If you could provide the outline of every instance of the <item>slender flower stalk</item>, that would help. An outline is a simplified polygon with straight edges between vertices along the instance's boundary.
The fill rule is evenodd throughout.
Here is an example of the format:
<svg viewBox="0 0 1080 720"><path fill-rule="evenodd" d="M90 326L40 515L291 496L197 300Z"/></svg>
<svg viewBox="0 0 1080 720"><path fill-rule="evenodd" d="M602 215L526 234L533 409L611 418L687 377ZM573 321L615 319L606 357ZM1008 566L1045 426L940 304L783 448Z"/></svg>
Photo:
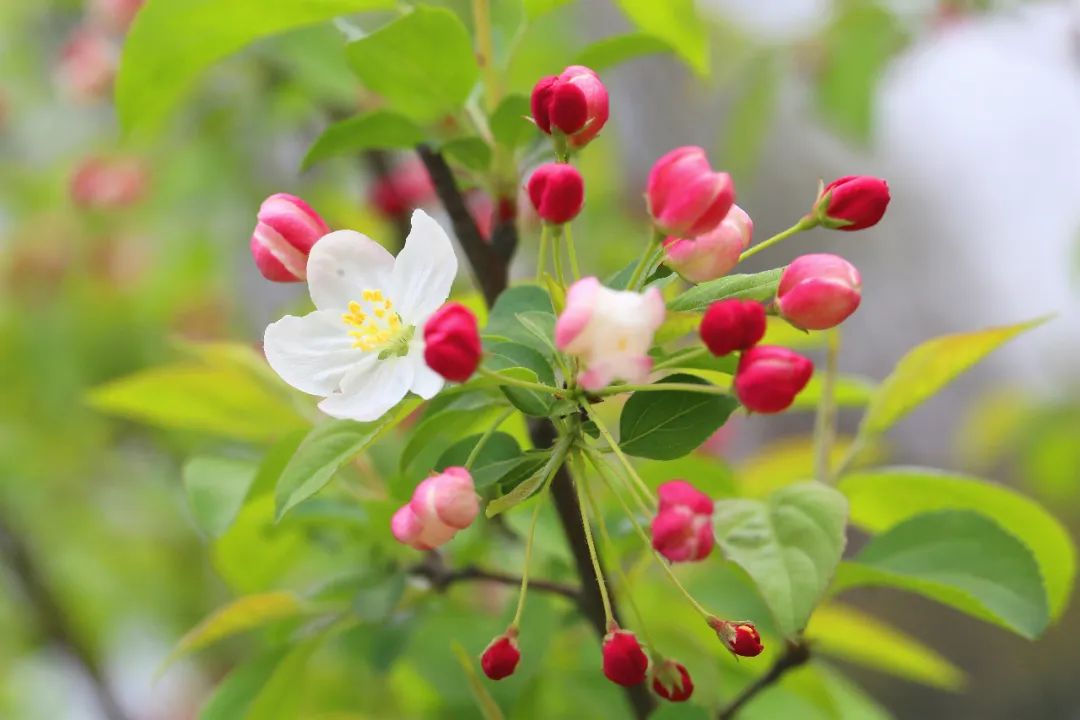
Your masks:
<svg viewBox="0 0 1080 720"><path fill-rule="evenodd" d="M814 440L815 476L818 481L826 484L832 481L830 469L831 452L836 432L836 412L835 385L838 372L838 359L840 347L840 332L837 327L826 333L827 345L825 371L822 379L821 394L819 400L815 419Z"/></svg>
<svg viewBox="0 0 1080 720"><path fill-rule="evenodd" d="M594 394L603 397L630 392L682 391L714 395L730 395L730 390L718 386L692 383L656 383L641 385L613 385L598 391Z"/></svg>
<svg viewBox="0 0 1080 720"><path fill-rule="evenodd" d="M642 282L647 275L647 268L655 263L658 254L662 254L663 250L662 244L663 236L660 232L654 229L651 235L649 243L643 251L627 285L627 289L632 290L638 290Z"/></svg>
<svg viewBox="0 0 1080 720"><path fill-rule="evenodd" d="M794 225L783 231L761 242L745 251L740 255L739 260L741 262L758 253L794 235L817 226L818 222L814 219L810 217L804 217Z"/></svg>
<svg viewBox="0 0 1080 720"><path fill-rule="evenodd" d="M481 367L477 369L477 374L496 381L501 385L508 385L525 389L551 394L561 398L565 394L562 389L540 383L523 380L499 374L486 368Z"/></svg>
<svg viewBox="0 0 1080 720"><path fill-rule="evenodd" d="M522 579L516 611L510 627L515 630L519 629L521 618L523 613L528 586L532 551L538 518L547 495L545 491L540 497L536 499L527 537L522 572Z"/></svg>
<svg viewBox="0 0 1080 720"><path fill-rule="evenodd" d="M600 594L605 615L606 626L610 629L615 623L607 588L597 553L586 506L583 485L584 477L579 477L575 483L581 515L584 533L589 554L597 581L598 589Z"/></svg>
<svg viewBox="0 0 1080 720"><path fill-rule="evenodd" d="M537 264L537 270L536 279L537 283L541 283L546 270L547 260L547 256L549 241L549 229L546 223L542 225L539 243L539 250Z"/></svg>
<svg viewBox="0 0 1080 720"><path fill-rule="evenodd" d="M569 255L571 270L573 276L575 280L580 279L581 275L572 233L571 226L568 222L564 227L564 233L566 241L567 250Z"/></svg>
<svg viewBox="0 0 1080 720"><path fill-rule="evenodd" d="M584 407L589 417L597 427L602 437L615 454L631 479L648 503L650 510L655 508L657 502L655 496L637 472L633 465L623 452L604 423L600 419L598 414L590 404L586 404Z"/></svg>
<svg viewBox="0 0 1080 720"><path fill-rule="evenodd" d="M563 269L562 256L563 252L562 243L562 226L554 226L552 230L552 255L556 278L561 288L565 289L567 286Z"/></svg>
<svg viewBox="0 0 1080 720"><path fill-rule="evenodd" d="M512 407L505 410L484 433L470 452L465 464L466 469L471 470L473 465L480 453L500 426L515 413L515 408Z"/></svg>

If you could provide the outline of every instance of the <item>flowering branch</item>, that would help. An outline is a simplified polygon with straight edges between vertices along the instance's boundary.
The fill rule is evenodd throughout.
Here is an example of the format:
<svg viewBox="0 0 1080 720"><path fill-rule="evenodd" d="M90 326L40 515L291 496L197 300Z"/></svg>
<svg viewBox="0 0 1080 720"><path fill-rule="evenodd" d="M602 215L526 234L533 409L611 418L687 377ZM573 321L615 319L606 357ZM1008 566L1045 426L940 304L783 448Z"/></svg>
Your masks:
<svg viewBox="0 0 1080 720"><path fill-rule="evenodd" d="M797 668L808 662L811 656L809 647L803 642L788 643L784 654L780 657L766 673L758 678L748 686L725 707L717 715L717 720L731 720L736 717L738 711L758 694L777 682L789 671Z"/></svg>

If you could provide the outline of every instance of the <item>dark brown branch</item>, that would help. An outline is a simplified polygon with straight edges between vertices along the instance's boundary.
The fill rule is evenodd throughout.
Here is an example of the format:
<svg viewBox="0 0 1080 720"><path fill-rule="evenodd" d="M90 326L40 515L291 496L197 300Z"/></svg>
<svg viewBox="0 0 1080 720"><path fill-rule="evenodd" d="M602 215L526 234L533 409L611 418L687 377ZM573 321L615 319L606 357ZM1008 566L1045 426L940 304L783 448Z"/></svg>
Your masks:
<svg viewBox="0 0 1080 720"><path fill-rule="evenodd" d="M430 581L435 589L441 592L458 582L467 581L491 582L514 587L520 587L521 577L496 571L486 570L472 565L457 569L448 568L439 553L433 552L428 554L424 561L410 569L410 574L424 578ZM558 595L566 598L575 604L580 604L582 599L580 590L568 584L542 579L530 578L529 589Z"/></svg>
<svg viewBox="0 0 1080 720"><path fill-rule="evenodd" d="M89 679L102 711L109 720L126 720L126 716L110 687L94 654L79 636L36 565L26 544L17 532L0 515L0 557L17 579L38 620L39 625L48 638L77 661Z"/></svg>
<svg viewBox="0 0 1080 720"><path fill-rule="evenodd" d="M718 713L717 720L730 720L735 717L739 710L761 692L777 682L789 671L797 668L809 661L811 656L809 648L803 641L788 644L784 654L780 657L766 673L758 678L748 686L730 703Z"/></svg>

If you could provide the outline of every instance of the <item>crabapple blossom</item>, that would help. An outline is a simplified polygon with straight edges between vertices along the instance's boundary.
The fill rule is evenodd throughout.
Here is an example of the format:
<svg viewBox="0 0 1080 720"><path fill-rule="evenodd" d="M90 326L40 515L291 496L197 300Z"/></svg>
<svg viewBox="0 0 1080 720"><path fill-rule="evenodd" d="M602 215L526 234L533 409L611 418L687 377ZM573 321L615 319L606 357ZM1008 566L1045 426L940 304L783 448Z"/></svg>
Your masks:
<svg viewBox="0 0 1080 720"><path fill-rule="evenodd" d="M320 238L329 233L329 228L323 219L302 199L286 193L278 193L268 197L260 206L257 217L257 224L250 241L250 247L254 261L260 272L266 279L277 282L297 282L306 279L306 266L311 249Z"/></svg>
<svg viewBox="0 0 1080 720"><path fill-rule="evenodd" d="M402 506L394 515L391 521L391 530L397 540L418 550L431 550L448 542L461 530L469 526L475 519L479 511L479 503L470 473L464 467L449 467L438 474L427 478L418 484L409 503Z"/></svg>
<svg viewBox="0 0 1080 720"><path fill-rule="evenodd" d="M733 384L738 399L749 411L761 413L776 413L787 409L792 403L796 395L805 387L813 373L813 364L805 357L787 348L782 347L757 345L741 354Z"/></svg>
<svg viewBox="0 0 1080 720"><path fill-rule="evenodd" d="M664 240L665 263L687 281L700 283L719 278L727 274L738 264L741 253L750 246L753 228L751 217L737 205L733 205L727 215L716 228L692 239L669 237Z"/></svg>
<svg viewBox="0 0 1080 720"><path fill-rule="evenodd" d="M766 330L766 318L764 306L758 302L733 298L714 302L707 308L699 328L699 333L703 342L712 354L719 357L737 350L746 350L758 343L762 338Z"/></svg>
<svg viewBox="0 0 1080 720"><path fill-rule="evenodd" d="M887 182L879 178L868 176L846 176L833 181L824 187L816 203L812 214L825 226L834 229L849 231L861 230L877 224L883 216L891 198Z"/></svg>
<svg viewBox="0 0 1080 720"><path fill-rule="evenodd" d="M649 210L657 229L665 234L681 238L692 238L708 232L717 227L729 213L735 199L733 182L729 174L712 171L704 149L694 146L683 146L669 152L657 160L649 174L646 193Z"/></svg>
<svg viewBox="0 0 1080 720"><path fill-rule="evenodd" d="M555 129L566 135L569 146L577 148L583 147L600 133L609 116L609 104L607 90L595 72L585 66L569 66L560 75L541 78L534 87L531 96L531 108L534 121L543 132L550 135Z"/></svg>
<svg viewBox="0 0 1080 720"><path fill-rule="evenodd" d="M540 218L550 223L561 225L573 219L581 210L584 199L584 186L582 177L579 171L571 165L562 163L546 163L535 170L528 182L528 193L533 206Z"/></svg>
<svg viewBox="0 0 1080 720"><path fill-rule="evenodd" d="M779 282L776 302L782 316L793 325L805 330L824 330L838 325L858 309L861 299L861 276L855 267L841 257L830 254L810 254L798 257L784 269Z"/></svg>
<svg viewBox="0 0 1080 720"><path fill-rule="evenodd" d="M424 327L424 339L425 345L424 356L426 364L447 380L458 382L463 382L471 376L479 364L482 351L476 316L469 309L458 303L447 303L431 316Z"/></svg>
<svg viewBox="0 0 1080 720"><path fill-rule="evenodd" d="M651 524L652 544L655 549L672 563L702 560L708 556L714 545L714 536L712 523L713 503L711 499L684 480L673 480L658 486L659 502L658 512Z"/></svg>

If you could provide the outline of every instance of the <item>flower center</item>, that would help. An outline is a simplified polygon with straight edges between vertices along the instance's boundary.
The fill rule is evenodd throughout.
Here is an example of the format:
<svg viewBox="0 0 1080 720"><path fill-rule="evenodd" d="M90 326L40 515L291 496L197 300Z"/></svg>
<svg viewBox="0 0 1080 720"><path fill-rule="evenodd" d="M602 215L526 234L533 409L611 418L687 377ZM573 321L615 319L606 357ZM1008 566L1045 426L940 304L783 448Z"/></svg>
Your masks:
<svg viewBox="0 0 1080 720"><path fill-rule="evenodd" d="M405 355L408 351L408 343L414 333L415 327L404 328L399 314L394 311L392 301L384 296L380 289L364 289L361 294L361 301L351 301L348 306L348 312L342 315L343 322L352 329L347 332L354 339L353 347L366 351L381 350L378 358L383 359L388 357Z"/></svg>

